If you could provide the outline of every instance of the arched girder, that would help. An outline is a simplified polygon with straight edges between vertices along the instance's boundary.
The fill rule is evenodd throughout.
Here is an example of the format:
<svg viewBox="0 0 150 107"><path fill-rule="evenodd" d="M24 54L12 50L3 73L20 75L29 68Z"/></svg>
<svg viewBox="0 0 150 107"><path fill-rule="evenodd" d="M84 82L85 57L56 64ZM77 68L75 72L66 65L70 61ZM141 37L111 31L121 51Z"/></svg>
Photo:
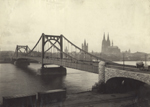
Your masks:
<svg viewBox="0 0 150 107"><path fill-rule="evenodd" d="M60 46L60 42L58 37L57 39L47 39L45 42L45 43L51 40L53 40L59 43Z"/></svg>
<svg viewBox="0 0 150 107"><path fill-rule="evenodd" d="M44 43L44 45L48 42L52 40L53 40L60 45L61 45L59 40L61 39L59 38L55 39L47 39Z"/></svg>
<svg viewBox="0 0 150 107"><path fill-rule="evenodd" d="M62 35L58 36L52 35L44 35L47 40L46 40L44 44L49 41L52 40L53 40L59 43L60 46L61 44L61 40L62 36L61 38Z"/></svg>
<svg viewBox="0 0 150 107"><path fill-rule="evenodd" d="M54 41L56 42L52 43L49 38L45 43L44 46L48 41L51 45L52 46L48 48L44 53L44 54L51 49L54 45L58 48L55 44L58 43L60 46L60 42Z"/></svg>
<svg viewBox="0 0 150 107"><path fill-rule="evenodd" d="M52 35L46 35L43 33L42 35L43 39L42 37L43 43L42 42L43 51L42 49L43 55L43 57L45 53L50 49L57 43L59 44L61 52L62 51L63 51L62 47L63 49L62 42L62 35L58 36ZM45 51L44 52L44 47L47 42L51 43L52 46ZM56 43L52 43L51 40L54 40L55 42ZM63 57L62 54L59 56ZM57 45L56 47L58 48ZM46 37L46 41L45 39Z"/></svg>
<svg viewBox="0 0 150 107"><path fill-rule="evenodd" d="M24 49L27 54L28 50L30 50L31 49L27 46L29 45L24 46L16 45L18 46L18 50L21 52L22 52L21 49Z"/></svg>
<svg viewBox="0 0 150 107"><path fill-rule="evenodd" d="M26 47L22 47L17 50L20 51L22 54L23 52L20 50L23 49L24 49L24 53L26 52Z"/></svg>
<svg viewBox="0 0 150 107"><path fill-rule="evenodd" d="M30 50L30 49L27 44L26 46L21 45L17 45L16 48L14 55L15 57L15 54L17 58L18 56L18 52L24 53L27 54ZM24 52L21 51L21 49L24 49Z"/></svg>

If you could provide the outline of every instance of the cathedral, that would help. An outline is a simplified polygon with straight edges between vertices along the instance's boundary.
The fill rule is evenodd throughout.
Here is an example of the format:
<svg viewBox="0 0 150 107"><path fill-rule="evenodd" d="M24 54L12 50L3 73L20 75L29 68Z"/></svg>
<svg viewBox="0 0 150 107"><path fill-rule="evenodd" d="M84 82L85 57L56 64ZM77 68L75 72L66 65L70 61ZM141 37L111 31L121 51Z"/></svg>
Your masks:
<svg viewBox="0 0 150 107"><path fill-rule="evenodd" d="M113 46L113 42L112 40L112 44L109 39L109 35L108 33L107 40L105 38L105 32L103 38L102 42L102 46L101 53L106 54L119 54L120 53L120 49L116 46Z"/></svg>

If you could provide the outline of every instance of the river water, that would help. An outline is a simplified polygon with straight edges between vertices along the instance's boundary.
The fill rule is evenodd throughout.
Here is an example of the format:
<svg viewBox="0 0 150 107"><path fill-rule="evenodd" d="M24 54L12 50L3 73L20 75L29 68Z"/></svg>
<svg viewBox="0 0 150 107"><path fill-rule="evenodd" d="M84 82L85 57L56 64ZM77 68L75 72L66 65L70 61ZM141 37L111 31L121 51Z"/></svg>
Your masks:
<svg viewBox="0 0 150 107"><path fill-rule="evenodd" d="M4 64L0 64L0 103L2 103L2 97L5 96L9 96L27 94L34 94L41 91L46 91L46 90L62 88L67 88L67 92L70 93L74 93L83 91L87 91L91 89L91 87L96 83L94 82L98 82L98 74L96 74L84 71L67 68L67 75L65 76L53 76L55 75L49 76L45 76L37 75L38 69L40 69L41 65L36 63L31 63L28 67L27 69L18 68L12 64L6 63ZM126 61L125 64L135 65L135 61ZM122 65L122 61L117 63L121 63ZM51 65L48 67L53 66L55 65ZM150 65L150 62L147 63Z"/></svg>
<svg viewBox="0 0 150 107"><path fill-rule="evenodd" d="M79 70L71 69L72 68L67 68L67 75L65 76L43 76L37 75L38 69L40 69L41 65L40 64L32 63L28 67L27 69L18 68L12 64L6 63L8 64L0 64L0 103L2 103L2 97L5 96L19 95L26 94L33 94L42 91L46 91L46 90L62 88L66 87L68 93L73 93L90 90L93 85L98 81L98 74L96 74Z"/></svg>

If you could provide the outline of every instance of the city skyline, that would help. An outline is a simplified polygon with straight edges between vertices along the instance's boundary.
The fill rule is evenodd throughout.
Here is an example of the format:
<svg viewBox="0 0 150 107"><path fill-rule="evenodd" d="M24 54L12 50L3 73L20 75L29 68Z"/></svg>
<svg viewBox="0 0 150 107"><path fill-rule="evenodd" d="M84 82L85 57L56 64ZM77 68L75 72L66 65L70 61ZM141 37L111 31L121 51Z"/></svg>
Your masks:
<svg viewBox="0 0 150 107"><path fill-rule="evenodd" d="M62 34L75 44L80 47L84 39L89 43L89 52L93 51L96 52L101 52L101 41L102 43L104 31L106 35L109 33L110 38L113 39L114 45L119 47L122 51L131 50L131 52L138 52L136 51L150 53L149 44L150 46L150 30L149 32L150 24L150 4L149 0L145 0L144 2L140 0L116 0L112 1L98 0L93 1L79 0L78 1L74 0L28 0L24 1L18 0L7 1L0 1L0 10L1 8L0 14L1 18L0 23L0 48L3 52L3 50L10 50L14 51L17 45L28 45L31 49L40 37L42 33L53 35L58 35Z"/></svg>

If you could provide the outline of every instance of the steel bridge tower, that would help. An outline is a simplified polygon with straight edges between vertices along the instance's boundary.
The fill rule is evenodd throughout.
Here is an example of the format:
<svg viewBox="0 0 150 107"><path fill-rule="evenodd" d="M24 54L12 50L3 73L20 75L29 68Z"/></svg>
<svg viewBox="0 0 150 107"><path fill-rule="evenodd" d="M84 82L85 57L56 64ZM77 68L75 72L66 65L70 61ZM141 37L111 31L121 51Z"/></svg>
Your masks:
<svg viewBox="0 0 150 107"><path fill-rule="evenodd" d="M45 51L44 47L47 42L49 42L54 46L57 42L60 46L60 58L63 59L63 35L58 36L54 35L45 35L43 32L42 34L42 68L44 68L44 65L43 60L45 56ZM53 41L52 40L56 42L54 43L50 42Z"/></svg>

